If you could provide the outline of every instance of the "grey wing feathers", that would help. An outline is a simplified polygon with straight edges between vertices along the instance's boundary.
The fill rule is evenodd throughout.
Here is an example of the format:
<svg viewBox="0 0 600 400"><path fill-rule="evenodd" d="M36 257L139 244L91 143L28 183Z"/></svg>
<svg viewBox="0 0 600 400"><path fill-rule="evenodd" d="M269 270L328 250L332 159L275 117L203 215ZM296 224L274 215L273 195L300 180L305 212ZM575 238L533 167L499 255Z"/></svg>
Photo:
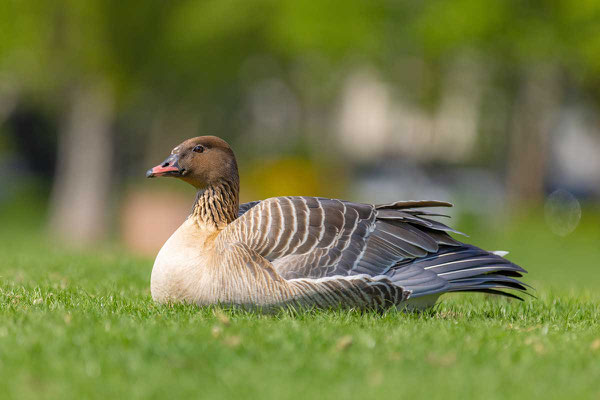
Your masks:
<svg viewBox="0 0 600 400"><path fill-rule="evenodd" d="M443 247L440 252L410 262L400 263L396 266L390 278L407 289L412 291L412 298L441 292L478 291L490 289L507 289L525 292L526 288L523 283L513 278L522 276L526 271L522 268L499 256L471 245L462 244L458 247ZM415 270L414 277L405 274ZM505 292L499 292L494 294L505 294ZM424 278L420 281L416 278Z"/></svg>
<svg viewBox="0 0 600 400"><path fill-rule="evenodd" d="M347 270L355 264L364 250L366 240L375 227L376 212L373 206L330 199L310 197L278 197L265 200L251 207L236 221L228 228L229 234L237 240L243 241L265 258L272 262L280 274L287 279L298 278L318 278L336 275L349 275Z"/></svg>
<svg viewBox="0 0 600 400"><path fill-rule="evenodd" d="M239 207L238 217L242 216L245 213L253 207L260 203L262 201L258 200L260 201L254 201L246 203L241 204Z"/></svg>
<svg viewBox="0 0 600 400"><path fill-rule="evenodd" d="M451 291L499 291L496 289L514 289L524 292L525 288L517 279L525 270L497 255L460 242L451 237L448 232L461 233L430 217L444 215L421 209L428 207L449 207L449 203L434 201L409 201L378 205L371 205L311 197L280 197L240 205L241 224L235 229L238 240L242 240L271 262L279 274L286 279L314 279L327 277L363 275L388 278L393 283L410 291L412 297Z"/></svg>
<svg viewBox="0 0 600 400"><path fill-rule="evenodd" d="M317 306L323 308L329 308L349 305L361 309L382 309L403 302L409 298L410 292L392 282L389 278L384 276L374 277L366 275L354 275L352 276L336 276L319 279L292 279L288 281L298 292L303 293L295 300L302 305Z"/></svg>
<svg viewBox="0 0 600 400"><path fill-rule="evenodd" d="M388 245L395 244L415 256L398 260L386 274L397 284L412 292L411 298L446 292L471 291L483 291L515 297L517 296L496 289L509 289L525 292L526 288L515 277L521 277L525 270L500 256L478 248L474 246L461 243L450 237L447 232L458 232L439 222L425 217L431 214L420 210L404 209L396 210L390 205L385 205L383 210L378 213L378 223L382 226L371 235L388 241ZM408 248L402 242L407 242L418 249ZM419 248L428 252L424 255L417 253ZM398 227L408 230L412 235L402 232ZM437 244L437 249L430 241L424 238L429 238ZM410 202L412 208L419 202ZM393 240L390 235L397 236L397 241ZM374 254L378 250L375 245ZM395 204L406 204L402 202Z"/></svg>
<svg viewBox="0 0 600 400"><path fill-rule="evenodd" d="M392 209L399 210L412 208L433 207L452 207L452 204L447 202L431 200L411 200L407 201L400 201L392 203L375 205L375 208L380 209Z"/></svg>
<svg viewBox="0 0 600 400"><path fill-rule="evenodd" d="M455 232L454 230L442 223L425 218L422 211L404 208L405 206L448 205L448 203L432 202L399 202L401 208L397 209L390 208L394 205L375 206L377 216L374 230L370 236L362 258L359 262L360 271L369 271L373 273L387 273L400 263L407 262L438 252L442 246L458 246L462 244L449 236L447 232Z"/></svg>

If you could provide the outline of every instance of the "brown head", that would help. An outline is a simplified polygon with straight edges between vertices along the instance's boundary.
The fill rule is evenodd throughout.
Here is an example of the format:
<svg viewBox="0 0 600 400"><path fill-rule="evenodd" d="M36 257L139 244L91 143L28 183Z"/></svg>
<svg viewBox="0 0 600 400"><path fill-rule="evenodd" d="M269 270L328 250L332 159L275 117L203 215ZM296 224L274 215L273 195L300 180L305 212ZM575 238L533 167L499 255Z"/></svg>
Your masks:
<svg viewBox="0 0 600 400"><path fill-rule="evenodd" d="M201 136L189 139L174 148L169 156L160 164L145 173L148 178L163 176L167 176L179 178L199 189L203 189L210 186L217 185L223 182L233 183L237 186L239 182L237 163L233 152L227 142L215 136Z"/></svg>

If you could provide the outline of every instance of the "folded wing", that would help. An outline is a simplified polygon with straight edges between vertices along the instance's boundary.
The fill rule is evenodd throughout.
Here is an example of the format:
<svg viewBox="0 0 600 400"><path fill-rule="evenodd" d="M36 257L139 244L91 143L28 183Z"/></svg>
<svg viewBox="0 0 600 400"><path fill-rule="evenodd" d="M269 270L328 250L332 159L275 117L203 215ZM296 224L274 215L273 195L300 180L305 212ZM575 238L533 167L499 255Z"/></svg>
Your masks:
<svg viewBox="0 0 600 400"><path fill-rule="evenodd" d="M286 279L315 279L339 276L361 276L381 277L410 291L414 297L450 291L484 291L509 295L496 289L513 289L524 291L525 287L513 277L520 277L523 269L498 255L457 241L449 236L448 232L461 233L429 217L444 215L422 209L430 207L449 207L449 203L434 201L409 201L378 205L361 204L332 199L308 197L279 197L245 204L240 207L240 217L227 228L224 236L229 240L244 242L272 263L277 272Z"/></svg>
<svg viewBox="0 0 600 400"><path fill-rule="evenodd" d="M445 202L408 202L377 206L316 197L277 197L258 202L244 204L240 208L241 216L228 227L226 234L229 239L244 242L261 255L273 263L279 273L287 279L302 278L319 278L337 275L352 275L365 274L373 276L384 275L399 262L426 256L439 250L440 245L459 245L445 232L451 229L441 223L424 218L426 211L414 210L410 207L449 206Z"/></svg>

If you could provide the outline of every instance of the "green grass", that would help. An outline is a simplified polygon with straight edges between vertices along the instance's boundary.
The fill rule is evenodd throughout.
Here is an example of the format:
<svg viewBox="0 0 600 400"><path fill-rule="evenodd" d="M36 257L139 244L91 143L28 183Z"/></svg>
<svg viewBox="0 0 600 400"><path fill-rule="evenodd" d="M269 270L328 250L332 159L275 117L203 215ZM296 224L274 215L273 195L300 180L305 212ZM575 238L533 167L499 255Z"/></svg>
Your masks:
<svg viewBox="0 0 600 400"><path fill-rule="evenodd" d="M551 235L539 218L532 217L491 232L472 224L460 227L469 232L474 243L493 249L511 249L511 258L531 271L526 281L536 287L536 298L521 302L480 295L449 295L432 311L422 314L385 313L379 314L341 311L289 313L266 316L244 312L181 306L156 306L150 299L149 278L153 260L134 257L118 249L106 247L87 252L57 249L44 240L35 222L12 211L5 212L0 237L0 399L49 398L256 398L260 399L349 398L510 398L587 399L600 397L600 323L600 234L597 214L584 214L581 227L566 239Z"/></svg>

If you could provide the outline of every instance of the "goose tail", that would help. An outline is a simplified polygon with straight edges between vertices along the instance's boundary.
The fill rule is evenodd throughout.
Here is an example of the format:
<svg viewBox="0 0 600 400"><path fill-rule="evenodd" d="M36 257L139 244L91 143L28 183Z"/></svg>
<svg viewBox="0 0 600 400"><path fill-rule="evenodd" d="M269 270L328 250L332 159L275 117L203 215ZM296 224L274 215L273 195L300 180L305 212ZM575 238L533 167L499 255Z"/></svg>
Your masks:
<svg viewBox="0 0 600 400"><path fill-rule="evenodd" d="M412 299L421 298L436 298L440 295L447 292L481 292L499 295L522 300L519 294L528 294L527 289L531 287L517 279L523 276L526 270L504 258L505 252L489 252L471 245L463 244L459 247L448 247L436 254L413 261L410 266L411 269L421 269L422 273L418 275L424 278L425 274L429 275L431 279L411 280L397 284L405 284L406 289L410 290ZM402 270L401 266L398 271Z"/></svg>

